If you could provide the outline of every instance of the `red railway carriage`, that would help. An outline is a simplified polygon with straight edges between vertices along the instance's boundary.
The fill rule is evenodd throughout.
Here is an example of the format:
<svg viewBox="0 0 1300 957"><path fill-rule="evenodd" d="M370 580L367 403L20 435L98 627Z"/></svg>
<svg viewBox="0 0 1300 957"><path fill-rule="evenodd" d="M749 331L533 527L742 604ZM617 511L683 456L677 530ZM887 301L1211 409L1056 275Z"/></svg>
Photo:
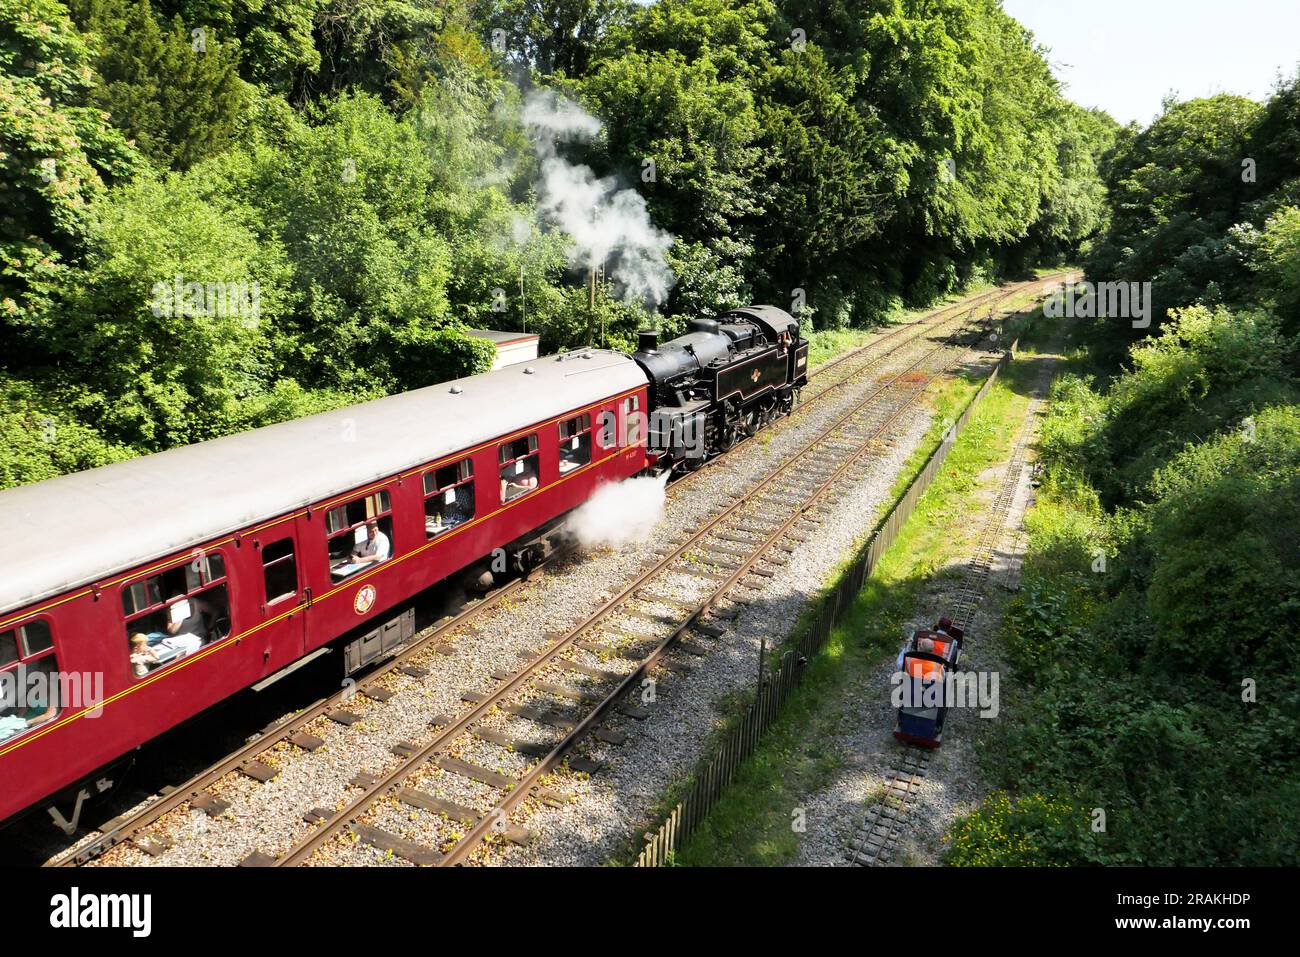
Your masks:
<svg viewBox="0 0 1300 957"><path fill-rule="evenodd" d="M653 462L632 412L646 410L647 379L630 357L586 349L0 493L0 537L9 543L0 566L0 674L6 696L0 707L0 822L42 804L69 831L80 796L108 786L108 771L130 751L241 689L257 684L331 643L344 644L352 667L372 659L394 629L409 637L411 596L501 548L512 548L588 498L597 485L634 476Z"/></svg>

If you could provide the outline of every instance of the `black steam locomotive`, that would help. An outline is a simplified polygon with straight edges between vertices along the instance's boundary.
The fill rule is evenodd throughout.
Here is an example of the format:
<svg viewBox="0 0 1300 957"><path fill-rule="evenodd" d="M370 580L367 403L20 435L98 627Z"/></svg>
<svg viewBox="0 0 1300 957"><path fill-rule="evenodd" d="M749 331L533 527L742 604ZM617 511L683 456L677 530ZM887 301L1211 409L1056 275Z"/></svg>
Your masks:
<svg viewBox="0 0 1300 957"><path fill-rule="evenodd" d="M659 345L655 331L641 332L634 358L650 379L649 448L662 454L664 462L695 469L710 456L725 451L793 408L797 392L807 381L808 341L800 336L798 321L779 307L754 305L724 313L719 319L692 319L685 334Z"/></svg>

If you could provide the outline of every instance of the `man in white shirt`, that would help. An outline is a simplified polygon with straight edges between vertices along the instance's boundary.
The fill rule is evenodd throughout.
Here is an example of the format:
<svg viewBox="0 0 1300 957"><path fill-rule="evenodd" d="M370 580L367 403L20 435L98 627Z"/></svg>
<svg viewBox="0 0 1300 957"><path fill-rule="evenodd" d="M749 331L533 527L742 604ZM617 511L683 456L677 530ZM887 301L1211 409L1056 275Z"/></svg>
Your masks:
<svg viewBox="0 0 1300 957"><path fill-rule="evenodd" d="M352 556L354 563L359 565L376 564L387 561L391 554L391 546L388 537L379 530L376 520L368 520L366 524L366 540L355 547Z"/></svg>

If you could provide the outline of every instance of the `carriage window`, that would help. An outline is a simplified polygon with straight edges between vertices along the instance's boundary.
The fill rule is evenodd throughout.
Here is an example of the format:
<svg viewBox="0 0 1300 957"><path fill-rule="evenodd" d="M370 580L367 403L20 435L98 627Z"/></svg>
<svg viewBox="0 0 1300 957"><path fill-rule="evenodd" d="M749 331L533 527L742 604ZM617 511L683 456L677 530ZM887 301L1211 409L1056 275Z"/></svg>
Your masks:
<svg viewBox="0 0 1300 957"><path fill-rule="evenodd" d="M598 441L601 448L606 450L616 448L618 443L617 415L612 410L603 410L598 415L598 428L599 432Z"/></svg>
<svg viewBox="0 0 1300 957"><path fill-rule="evenodd" d="M384 562L392 556L392 513L389 493L385 490L359 498L328 510L326 514L328 553L331 575L334 581L340 581Z"/></svg>
<svg viewBox="0 0 1300 957"><path fill-rule="evenodd" d="M469 458L443 466L426 473L424 477L425 509L425 525L427 537L432 538L459 525L473 517L475 510L475 498L472 463Z"/></svg>
<svg viewBox="0 0 1300 957"><path fill-rule="evenodd" d="M231 630L229 593L224 560L220 553L199 552L187 562L123 587L122 593L129 661L135 677L142 678L157 668L190 655L209 643L226 638Z"/></svg>
<svg viewBox="0 0 1300 957"><path fill-rule="evenodd" d="M639 413L639 396L633 396L624 400L622 404L622 411L624 427L623 435L624 445L630 447L639 444L642 440L642 417Z"/></svg>
<svg viewBox="0 0 1300 957"><path fill-rule="evenodd" d="M298 583L295 552L293 539L287 538L262 547L266 601L268 605L296 596L298 589Z"/></svg>
<svg viewBox="0 0 1300 957"><path fill-rule="evenodd" d="M53 645L52 635L49 626L45 621L37 619L28 623L17 630L22 643L23 657L33 657L44 651L52 649Z"/></svg>
<svg viewBox="0 0 1300 957"><path fill-rule="evenodd" d="M18 636L16 631L0 632L0 668L12 664L20 660L18 649Z"/></svg>
<svg viewBox="0 0 1300 957"><path fill-rule="evenodd" d="M591 417L589 413L559 423L559 443L560 447L559 470L562 475L589 463L592 455L591 440Z"/></svg>
<svg viewBox="0 0 1300 957"><path fill-rule="evenodd" d="M45 620L35 619L14 628L0 632L0 742L25 733L56 718L61 710L60 696L64 689L61 683L49 625Z"/></svg>
<svg viewBox="0 0 1300 957"><path fill-rule="evenodd" d="M539 458L537 450L537 435L533 434L504 443L499 447L500 475L500 495L503 503L513 500L537 488L539 483Z"/></svg>

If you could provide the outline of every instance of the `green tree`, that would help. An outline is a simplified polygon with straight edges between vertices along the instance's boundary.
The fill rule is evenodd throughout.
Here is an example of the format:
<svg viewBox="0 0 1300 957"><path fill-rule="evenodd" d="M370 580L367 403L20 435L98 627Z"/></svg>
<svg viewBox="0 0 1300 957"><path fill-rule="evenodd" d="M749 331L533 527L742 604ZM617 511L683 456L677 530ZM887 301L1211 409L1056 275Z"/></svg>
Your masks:
<svg viewBox="0 0 1300 957"><path fill-rule="evenodd" d="M31 483L125 459L134 454L132 449L105 441L96 432L68 415L50 392L48 383L34 383L11 378L0 372L0 489Z"/></svg>
<svg viewBox="0 0 1300 957"><path fill-rule="evenodd" d="M234 36L223 36L215 27L186 23L179 15L163 25L148 0L73 0L80 23L100 38L100 52L95 66L103 81L95 87L92 98L135 143L142 152L162 168L184 169L224 149L231 142L250 95L238 74L240 47Z"/></svg>
<svg viewBox="0 0 1300 957"><path fill-rule="evenodd" d="M92 205L108 183L128 177L139 164L138 156L108 123L104 113L88 104L95 77L90 67L94 48L74 27L63 5L53 0L0 0L0 164L5 185L0 190L0 354L14 357L30 346L48 318L49 305L81 254L86 234L93 220Z"/></svg>
<svg viewBox="0 0 1300 957"><path fill-rule="evenodd" d="M1247 264L1257 274L1264 293L1276 306L1283 319L1283 330L1293 335L1300 330L1300 207L1284 206L1270 217L1259 234L1251 238Z"/></svg>
<svg viewBox="0 0 1300 957"><path fill-rule="evenodd" d="M764 147L776 157L775 167L783 173L769 188L758 232L765 238L762 258L773 294L785 299L798 287L808 291L810 305L832 306L839 291L838 278L861 270L855 258L865 241L879 234L895 213L906 182L903 158L889 139L874 112L853 105L851 81L846 73L834 71L815 45L801 51L786 50L764 75L761 117Z"/></svg>
<svg viewBox="0 0 1300 957"><path fill-rule="evenodd" d="M1097 110L1088 110L1071 103L1064 103L1060 120L1057 147L1057 165L1060 176L1046 189L1040 215L1030 231L1045 251L1067 255L1101 233L1107 224L1109 212L1105 185L1099 173L1103 158L1115 142L1119 126L1109 115Z"/></svg>
<svg viewBox="0 0 1300 957"><path fill-rule="evenodd" d="M164 19L179 18L190 30L201 27L215 32L218 38L236 37L242 54L240 68L241 77L265 91L286 95L292 92L299 79L318 71L321 61L320 52L315 46L313 30L317 16L324 4L323 0L153 0L154 10Z"/></svg>
<svg viewBox="0 0 1300 957"><path fill-rule="evenodd" d="M460 17L460 4L439 0L321 0L314 26L315 45L320 55L320 69L301 77L299 93L318 102L330 95L346 91L365 92L392 101L400 88L410 88L415 74L436 60L440 34Z"/></svg>
<svg viewBox="0 0 1300 957"><path fill-rule="evenodd" d="M71 407L108 437L147 449L158 450L223 434L260 418L256 405L279 376L276 352L284 333L279 330L291 304L284 254L275 242L261 239L253 229L259 214L230 201L212 202L198 177L173 173L164 177L142 176L108 196L99 213L84 271L68 295L60 324L49 331L45 346L53 361L77 369L86 385Z"/></svg>
<svg viewBox="0 0 1300 957"><path fill-rule="evenodd" d="M1205 298L1218 299L1215 290L1238 287L1247 276L1239 252L1227 234L1250 190L1242 177L1241 158L1248 154L1248 142L1263 110L1259 103L1227 94L1167 105L1164 113L1111 160L1107 184L1113 209L1111 227L1088 261L1088 273L1099 280L1152 281L1158 314Z"/></svg>
<svg viewBox="0 0 1300 957"><path fill-rule="evenodd" d="M489 29L501 29L504 34L504 54L510 59L527 64L542 74L559 73L571 78L584 77L599 54L610 50L609 38L628 18L634 5L630 0L500 0L484 3L484 18Z"/></svg>
<svg viewBox="0 0 1300 957"><path fill-rule="evenodd" d="M504 232L509 213L499 208L500 198L474 196L475 172L492 163L493 151L474 157L471 127L433 105L397 119L374 95L342 96L311 112L312 125L295 120L240 153L221 158L205 174L225 184L242 203L259 210L258 232L284 246L296 310L285 322L293 354L284 361L297 378L344 390L376 394L421 385L479 369L482 355L467 367L448 361L434 332L490 313L493 296L481 293L484 277L473 263L488 243L463 250L452 236L471 242L469 224L491 224ZM453 284L470 282L481 298L459 316L451 297ZM491 276L493 286L510 284L518 269ZM467 276L454 276L457 265L466 265Z"/></svg>

